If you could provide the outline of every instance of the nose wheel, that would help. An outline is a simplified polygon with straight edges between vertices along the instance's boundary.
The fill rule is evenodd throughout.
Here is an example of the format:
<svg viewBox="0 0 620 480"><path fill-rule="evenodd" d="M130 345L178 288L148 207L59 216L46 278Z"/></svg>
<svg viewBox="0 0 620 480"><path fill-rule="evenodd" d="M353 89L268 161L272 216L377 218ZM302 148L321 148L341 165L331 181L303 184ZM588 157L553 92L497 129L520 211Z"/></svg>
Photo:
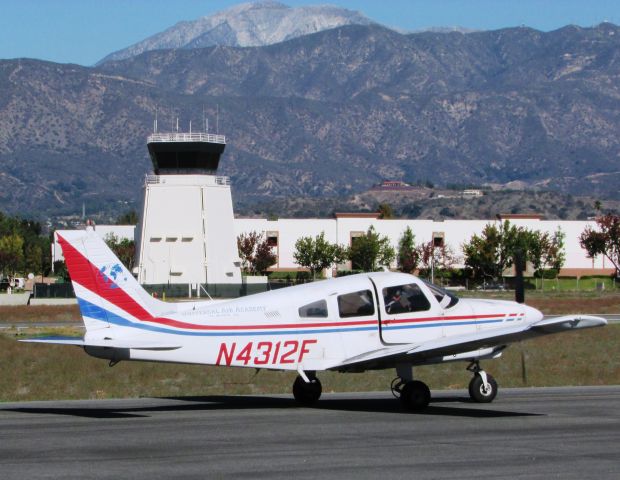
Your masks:
<svg viewBox="0 0 620 480"><path fill-rule="evenodd" d="M480 366L478 361L474 361L466 368L474 374L469 384L469 394L472 401L479 403L491 403L495 398L498 391L498 385L494 378L483 370Z"/></svg>

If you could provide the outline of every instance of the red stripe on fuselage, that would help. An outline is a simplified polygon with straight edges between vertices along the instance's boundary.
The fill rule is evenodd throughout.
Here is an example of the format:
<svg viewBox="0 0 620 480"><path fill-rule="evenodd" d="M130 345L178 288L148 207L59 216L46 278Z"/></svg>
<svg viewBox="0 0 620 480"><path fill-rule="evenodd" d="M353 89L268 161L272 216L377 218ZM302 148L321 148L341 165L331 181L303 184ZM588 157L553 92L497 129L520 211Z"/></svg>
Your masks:
<svg viewBox="0 0 620 480"><path fill-rule="evenodd" d="M254 325L198 325L160 317L151 319L152 322L174 327L181 328L199 330L229 331L234 330L258 330L281 329L289 329L331 327L373 325L378 324L376 319L361 321L313 323L272 324Z"/></svg>
<svg viewBox="0 0 620 480"><path fill-rule="evenodd" d="M407 323L412 323L440 321L449 321L472 320L490 319L503 318L506 314L490 314L486 315L473 315L451 316L429 317L414 318L400 319L389 319L382 322L383 325L387 325Z"/></svg>

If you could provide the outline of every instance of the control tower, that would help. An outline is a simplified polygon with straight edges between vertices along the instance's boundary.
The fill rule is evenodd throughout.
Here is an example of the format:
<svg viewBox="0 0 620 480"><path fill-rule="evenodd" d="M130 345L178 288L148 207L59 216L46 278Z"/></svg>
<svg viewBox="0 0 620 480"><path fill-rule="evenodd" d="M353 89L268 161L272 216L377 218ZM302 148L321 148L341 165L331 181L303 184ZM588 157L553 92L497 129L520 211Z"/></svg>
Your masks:
<svg viewBox="0 0 620 480"><path fill-rule="evenodd" d="M153 175L146 175L141 215L136 234L136 241L138 265L134 271L142 284L188 284L198 290L198 284L218 285L223 284L241 284L240 262L238 255L229 178L215 175L226 144L225 136L202 133L154 133L148 137L147 146L153 165Z"/></svg>

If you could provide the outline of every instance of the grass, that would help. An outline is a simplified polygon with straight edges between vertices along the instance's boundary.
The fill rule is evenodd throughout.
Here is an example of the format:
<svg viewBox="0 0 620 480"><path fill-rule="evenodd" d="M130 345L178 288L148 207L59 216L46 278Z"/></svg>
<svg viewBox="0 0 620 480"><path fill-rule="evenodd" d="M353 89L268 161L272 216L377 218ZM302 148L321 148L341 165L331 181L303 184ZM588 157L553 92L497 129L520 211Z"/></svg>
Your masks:
<svg viewBox="0 0 620 480"><path fill-rule="evenodd" d="M0 307L0 323L9 324L20 322L37 322L35 323L48 322L53 323L75 321L81 321L81 316L77 304L73 305L60 305L48 306L44 305L22 306L4 306Z"/></svg>
<svg viewBox="0 0 620 480"><path fill-rule="evenodd" d="M544 291L596 291L601 288L607 291L613 290L617 291L618 286L614 278L609 276L595 276L591 277L583 277L579 279L574 278L540 279L532 279L536 284L537 289L540 289Z"/></svg>
<svg viewBox="0 0 620 480"><path fill-rule="evenodd" d="M147 396L169 396L233 394L289 393L296 373L287 372L257 371L249 369L132 362L122 362L111 369L105 360L91 358L78 347L18 343L14 336L0 334L0 363L3 367L0 376L0 401L20 401L50 399L92 399ZM620 363L616 354L620 340L620 325L615 324L602 328L545 337L513 345L507 349L502 358L484 363L486 369L495 376L502 387L620 384ZM393 370L356 374L320 373L324 391L386 391L395 374ZM471 375L464 370L465 362L418 367L415 376L426 382L434 389L451 389L466 388ZM68 334L68 328L59 332L49 329L41 333ZM525 372L521 369L524 358Z"/></svg>

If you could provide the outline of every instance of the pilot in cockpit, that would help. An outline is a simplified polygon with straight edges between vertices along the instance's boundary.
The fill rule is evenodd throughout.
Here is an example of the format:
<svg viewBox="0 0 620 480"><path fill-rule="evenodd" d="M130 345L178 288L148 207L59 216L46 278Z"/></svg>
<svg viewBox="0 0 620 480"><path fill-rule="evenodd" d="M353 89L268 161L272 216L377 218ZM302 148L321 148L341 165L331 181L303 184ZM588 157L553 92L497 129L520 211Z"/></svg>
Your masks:
<svg viewBox="0 0 620 480"><path fill-rule="evenodd" d="M400 288L391 289L391 295L388 295L385 299L385 307L387 313L395 314L404 312L409 311L409 302L402 294Z"/></svg>

